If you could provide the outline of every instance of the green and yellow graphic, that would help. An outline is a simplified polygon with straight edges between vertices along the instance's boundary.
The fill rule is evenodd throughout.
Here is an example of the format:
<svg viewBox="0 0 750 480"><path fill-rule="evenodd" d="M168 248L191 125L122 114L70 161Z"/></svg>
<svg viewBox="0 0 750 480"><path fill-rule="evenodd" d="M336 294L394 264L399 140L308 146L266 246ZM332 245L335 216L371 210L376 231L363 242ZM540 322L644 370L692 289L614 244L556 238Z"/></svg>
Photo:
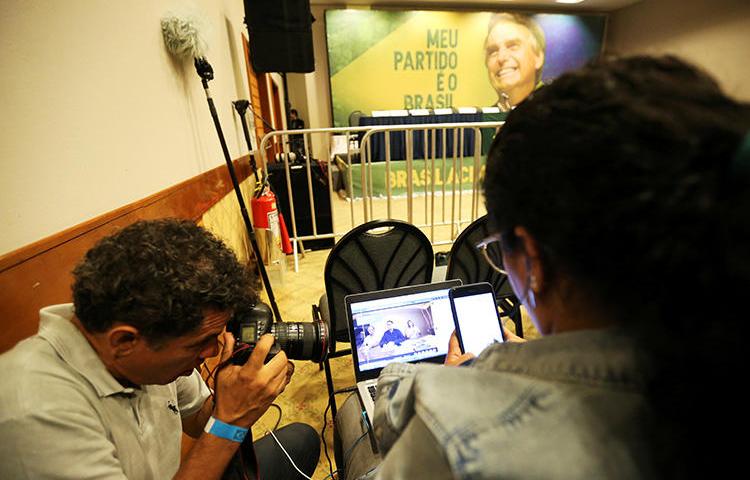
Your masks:
<svg viewBox="0 0 750 480"><path fill-rule="evenodd" d="M496 95L488 82L484 62L483 45L490 13L473 13L417 11L410 12L351 10L328 10L326 14L326 22L334 122L336 126L346 126L351 112L358 110L368 114L373 110L390 109L429 109L466 106L483 106L495 104Z"/></svg>
<svg viewBox="0 0 750 480"><path fill-rule="evenodd" d="M431 194L434 185L435 192L448 192L468 190L472 190L475 180L475 161L472 157L454 159L450 158L445 162L440 159L436 159L433 165L432 161L416 160L412 162L411 186L415 193L425 192ZM368 166L367 190L370 195L377 196L385 196L388 192L395 196L407 194L409 182L407 162L402 160L391 161L387 167L385 162L376 162ZM346 193L354 198L360 198L362 194L362 173L360 164L352 164L351 169L351 187ZM486 157L482 156L479 160L479 170L476 180L482 179L484 175ZM349 185L348 168L344 168L345 182Z"/></svg>
<svg viewBox="0 0 750 480"><path fill-rule="evenodd" d="M391 11L339 9L326 11L326 24L333 113L335 126L347 126L350 113L358 110L368 116L373 110L430 109L453 107L478 107L496 105L499 96L490 85L485 59L484 47L492 12ZM565 71L579 67L600 54L604 36L606 16L591 14L581 15L537 13L530 15L544 33L546 42L542 80L547 83Z"/></svg>

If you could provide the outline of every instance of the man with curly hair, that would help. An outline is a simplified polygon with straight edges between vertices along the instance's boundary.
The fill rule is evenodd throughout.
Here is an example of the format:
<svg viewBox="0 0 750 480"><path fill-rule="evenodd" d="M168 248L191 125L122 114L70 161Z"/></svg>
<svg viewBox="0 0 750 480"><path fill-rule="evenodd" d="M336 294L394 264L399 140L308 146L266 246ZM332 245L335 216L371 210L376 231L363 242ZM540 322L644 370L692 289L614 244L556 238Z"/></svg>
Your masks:
<svg viewBox="0 0 750 480"><path fill-rule="evenodd" d="M299 478L270 436L257 441L254 452L250 441L241 446L247 431L287 386L294 368L283 352L263 363L275 339L269 335L263 337L245 365L225 365L217 372L213 396L196 369L208 358L219 355L221 365L233 355L234 338L223 330L231 316L256 302L251 276L227 247L212 234L188 221L170 219L137 222L106 238L89 250L74 271L73 304L56 305L41 309L39 334L22 342L0 357L4 388L0 389L0 478L135 478L142 479L243 477L236 464L258 469L265 478ZM301 468L311 475L317 463L319 448L317 433L307 425L294 424L276 433ZM198 439L181 463L180 454L182 431Z"/></svg>

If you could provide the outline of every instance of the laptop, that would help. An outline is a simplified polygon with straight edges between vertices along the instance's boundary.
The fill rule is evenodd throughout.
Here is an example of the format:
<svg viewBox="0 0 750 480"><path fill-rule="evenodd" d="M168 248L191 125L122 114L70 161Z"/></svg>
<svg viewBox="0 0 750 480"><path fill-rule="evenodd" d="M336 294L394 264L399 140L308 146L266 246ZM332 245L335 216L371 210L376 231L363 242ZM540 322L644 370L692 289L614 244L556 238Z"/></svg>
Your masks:
<svg viewBox="0 0 750 480"><path fill-rule="evenodd" d="M374 402L377 391L377 378L384 367L393 362L413 363L422 362L442 363L447 353L449 340L455 326L449 298L449 288L462 285L460 279L441 282L349 295L345 299L357 389L369 422L373 418Z"/></svg>

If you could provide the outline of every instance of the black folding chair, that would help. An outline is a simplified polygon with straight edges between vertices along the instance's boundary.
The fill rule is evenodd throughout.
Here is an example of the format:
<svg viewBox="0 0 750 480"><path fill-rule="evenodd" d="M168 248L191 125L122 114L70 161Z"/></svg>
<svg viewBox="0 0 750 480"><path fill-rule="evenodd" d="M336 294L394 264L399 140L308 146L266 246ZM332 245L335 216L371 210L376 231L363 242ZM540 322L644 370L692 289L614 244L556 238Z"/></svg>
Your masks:
<svg viewBox="0 0 750 480"><path fill-rule="evenodd" d="M461 279L464 284L483 282L488 282L493 286L496 302L500 310L501 317L509 317L514 322L516 335L523 338L523 329L520 311L520 303L514 294L507 276L496 271L490 266L475 246L489 235L487 223L487 215L479 218L466 227L456 239L449 254L446 275L446 279ZM492 258L500 259L499 244L496 242L488 246L492 254L498 254Z"/></svg>
<svg viewBox="0 0 750 480"><path fill-rule="evenodd" d="M434 264L433 250L430 241L422 231L413 225L397 220L377 220L360 225L343 236L334 246L329 254L324 271L326 293L321 297L319 305L313 305L313 316L327 321L331 339L328 359L351 354L351 348L336 351L336 341L349 342L349 335L344 298L348 294L367 292L431 282ZM325 359L324 363L329 399L334 391L329 360ZM331 399L331 407L334 418L336 414L335 399Z"/></svg>

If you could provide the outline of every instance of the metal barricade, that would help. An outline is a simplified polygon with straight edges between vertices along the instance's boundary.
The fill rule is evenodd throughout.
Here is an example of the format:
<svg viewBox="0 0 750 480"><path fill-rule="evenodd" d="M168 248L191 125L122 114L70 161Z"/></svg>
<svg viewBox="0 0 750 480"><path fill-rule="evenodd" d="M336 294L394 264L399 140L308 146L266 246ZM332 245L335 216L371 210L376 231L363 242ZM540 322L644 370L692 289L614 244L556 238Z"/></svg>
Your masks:
<svg viewBox="0 0 750 480"><path fill-rule="evenodd" d="M401 218L423 229L434 245L450 244L465 226L480 216L480 178L482 166L482 135L492 135L505 122L474 122L307 129L274 131L264 136L260 145L262 168L268 173L267 146L280 140L282 148L276 160L283 163L287 190L276 195L287 195L291 225L290 234L294 257L294 269L298 272L298 255L301 250L304 255L304 242L310 240L339 238L356 226L376 218L376 203L380 212L378 218ZM312 170L315 154L324 162L331 208L332 232L318 232ZM290 171L292 157L304 156L302 167L306 169L307 194L305 199L295 198ZM294 203L306 202L312 221L312 234L299 235ZM333 135L345 135L346 153L332 154L329 143ZM334 164L338 169L339 178L343 180L345 195L341 199L334 189ZM415 212L415 200L424 195L424 215L417 219ZM392 138L403 137L404 148L397 153L392 152ZM348 202L348 222L336 220L342 213L343 201ZM471 202L467 213L464 207L464 195L468 190ZM350 140L355 133L361 140L357 149ZM438 234L436 230L449 228L449 234ZM415 152L416 143L421 143L421 151ZM373 143L377 144L377 155L373 155ZM354 205L361 201L361 214ZM391 158L404 152L403 159ZM311 147L314 142L318 145L316 153ZM296 145L297 151L291 152L291 145ZM295 136L295 142L290 142L290 136ZM473 137L473 149L468 143ZM352 161L358 155L359 163ZM295 168L299 168L299 162L295 162ZM446 203L450 195L450 205Z"/></svg>

